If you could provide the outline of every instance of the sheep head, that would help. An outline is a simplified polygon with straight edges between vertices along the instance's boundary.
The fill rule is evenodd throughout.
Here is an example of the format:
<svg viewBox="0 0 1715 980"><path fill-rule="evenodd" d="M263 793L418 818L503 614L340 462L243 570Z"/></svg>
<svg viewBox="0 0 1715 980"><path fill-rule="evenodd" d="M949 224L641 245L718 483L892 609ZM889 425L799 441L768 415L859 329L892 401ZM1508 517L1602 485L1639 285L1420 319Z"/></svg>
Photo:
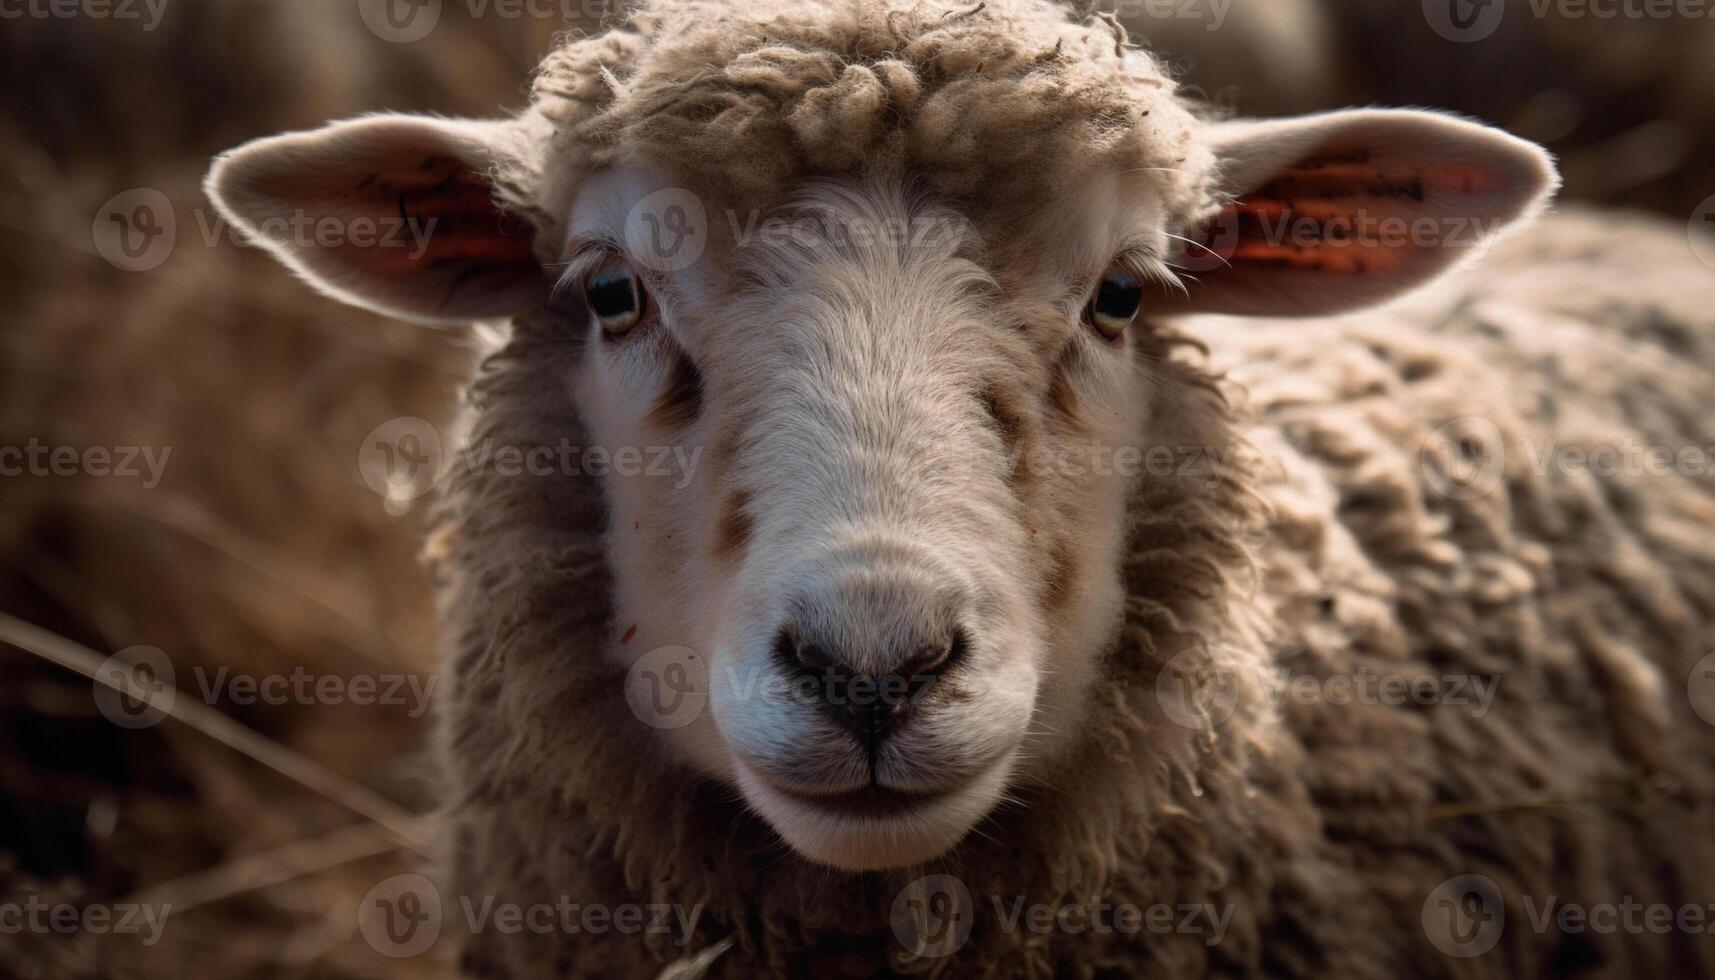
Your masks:
<svg viewBox="0 0 1715 980"><path fill-rule="evenodd" d="M645 468L602 476L613 623L636 625L597 648L566 652L628 668L652 651L685 650L682 680L710 709L652 732L689 770L729 783L804 858L853 871L914 865L949 851L1022 780L1048 772L1082 731L1081 707L1103 674L1126 596L1120 576L1128 500L1146 483L1221 481L1227 436L1190 425L1184 376L1166 369L1161 318L1189 312L1321 314L1377 302L1427 281L1545 200L1554 176L1541 150L1470 122L1429 113L1364 110L1270 123L1215 122L1193 114L1152 62L1105 21L1075 21L1047 4L1018 0L953 11L887 4L678 5L640 14L628 27L566 46L545 64L530 111L499 123L382 115L248 144L218 162L209 189L224 211L314 284L348 301L431 322L528 314L555 356L551 382L511 394L536 405L564 403L602 448L674 446L697 464L664 477ZM429 233L420 254L272 239L267 226L298 212L338 220L415 221Z"/></svg>

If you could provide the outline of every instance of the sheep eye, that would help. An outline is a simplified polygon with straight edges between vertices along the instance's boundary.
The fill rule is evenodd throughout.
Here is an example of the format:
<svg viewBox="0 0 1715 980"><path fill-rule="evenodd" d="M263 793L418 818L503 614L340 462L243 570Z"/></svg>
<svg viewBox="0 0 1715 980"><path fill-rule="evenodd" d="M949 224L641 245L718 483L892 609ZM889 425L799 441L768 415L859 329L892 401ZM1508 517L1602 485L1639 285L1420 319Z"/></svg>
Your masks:
<svg viewBox="0 0 1715 980"><path fill-rule="evenodd" d="M1104 276L1089 304L1088 317L1091 324L1107 339L1117 339L1136 318L1141 306L1143 289L1141 281L1129 272L1114 270Z"/></svg>
<svg viewBox="0 0 1715 980"><path fill-rule="evenodd" d="M585 298L598 324L610 335L618 336L628 332L642 319L645 297L642 286L633 269L622 260L614 259L592 272L586 279L584 285Z"/></svg>

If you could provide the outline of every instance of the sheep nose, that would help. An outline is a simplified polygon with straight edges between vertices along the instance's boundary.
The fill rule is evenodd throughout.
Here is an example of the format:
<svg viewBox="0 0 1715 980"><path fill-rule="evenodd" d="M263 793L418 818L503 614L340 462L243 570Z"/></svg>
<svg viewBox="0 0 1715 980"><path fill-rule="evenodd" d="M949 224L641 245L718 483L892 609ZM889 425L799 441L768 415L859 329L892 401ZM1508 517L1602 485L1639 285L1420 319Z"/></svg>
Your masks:
<svg viewBox="0 0 1715 980"><path fill-rule="evenodd" d="M836 723L865 743L874 744L892 733L909 714L912 706L937 678L963 658L966 642L962 631L956 630L944 640L919 645L898 659L894 669L877 673L854 666L854 657L840 653L826 642L801 638L791 626L782 629L776 651L789 671L798 675L805 698Z"/></svg>

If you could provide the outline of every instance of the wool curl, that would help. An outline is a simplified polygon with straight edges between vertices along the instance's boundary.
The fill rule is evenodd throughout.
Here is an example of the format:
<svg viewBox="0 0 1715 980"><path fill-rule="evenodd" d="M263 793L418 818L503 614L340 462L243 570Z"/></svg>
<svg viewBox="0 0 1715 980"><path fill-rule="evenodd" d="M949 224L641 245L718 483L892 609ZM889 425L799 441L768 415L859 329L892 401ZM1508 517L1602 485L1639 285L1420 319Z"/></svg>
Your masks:
<svg viewBox="0 0 1715 980"><path fill-rule="evenodd" d="M1082 174L1121 168L1158 171L1169 222L1186 223L1203 210L1212 156L1194 139L1197 119L1164 70L1109 17L1078 16L1042 0L988 0L969 7L923 2L848 0L738 4L693 0L645 6L613 31L565 44L545 60L534 82L532 103L521 121L541 148L504 166L500 178L511 206L538 219L540 250L552 257L564 232L560 224L584 175L621 157L668 168L696 190L764 206L807 177L905 166L955 199L1024 200L1046 188L1075 183Z"/></svg>

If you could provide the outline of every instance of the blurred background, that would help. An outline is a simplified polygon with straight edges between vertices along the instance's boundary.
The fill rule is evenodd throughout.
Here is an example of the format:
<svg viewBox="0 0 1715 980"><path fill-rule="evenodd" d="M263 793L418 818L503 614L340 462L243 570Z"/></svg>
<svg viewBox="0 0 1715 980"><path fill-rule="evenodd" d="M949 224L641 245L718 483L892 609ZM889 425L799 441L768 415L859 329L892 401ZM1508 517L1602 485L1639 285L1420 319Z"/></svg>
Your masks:
<svg viewBox="0 0 1715 980"><path fill-rule="evenodd" d="M444 422L473 360L467 336L386 321L316 296L219 224L198 187L211 155L248 139L377 109L488 116L522 105L530 70L563 31L599 29L603 0L0 0L0 464L0 750L0 907L172 907L160 935L81 926L0 929L0 977L428 977L449 973L444 954L398 957L360 929L356 910L369 889L419 865L424 849L411 816L432 805L425 712L436 669L431 593L417 562L425 508L388 500L365 481L360 456L367 434L400 418ZM1715 3L1655 6L1520 0L1125 0L1115 9L1134 37L1168 60L1202 99L1244 114L1281 114L1368 103L1445 107L1499 124L1560 154L1568 199L1655 212L1682 226L1715 206ZM176 718L103 694L75 670L116 654L150 661L177 698ZM272 697L248 690L243 679L277 679Z"/></svg>

